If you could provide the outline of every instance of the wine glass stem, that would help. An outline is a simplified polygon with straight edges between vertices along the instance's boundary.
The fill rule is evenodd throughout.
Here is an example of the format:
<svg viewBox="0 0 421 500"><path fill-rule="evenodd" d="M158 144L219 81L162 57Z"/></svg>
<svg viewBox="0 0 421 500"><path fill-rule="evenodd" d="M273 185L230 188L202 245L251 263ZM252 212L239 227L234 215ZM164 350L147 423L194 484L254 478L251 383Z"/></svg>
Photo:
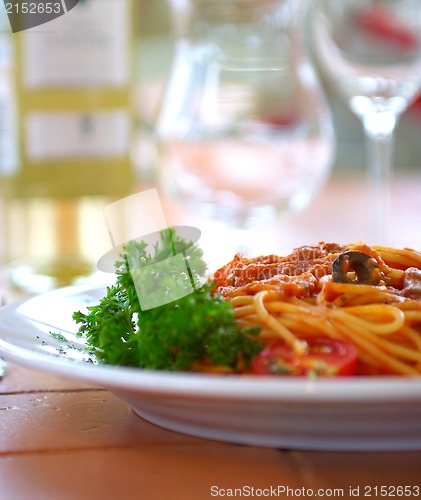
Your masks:
<svg viewBox="0 0 421 500"><path fill-rule="evenodd" d="M367 156L369 180L371 187L372 206L371 211L371 229L373 238L376 244L390 245L391 233L391 197L393 165L394 136L397 120L396 114L388 111L378 111L367 114L361 118L363 123L367 144Z"/></svg>

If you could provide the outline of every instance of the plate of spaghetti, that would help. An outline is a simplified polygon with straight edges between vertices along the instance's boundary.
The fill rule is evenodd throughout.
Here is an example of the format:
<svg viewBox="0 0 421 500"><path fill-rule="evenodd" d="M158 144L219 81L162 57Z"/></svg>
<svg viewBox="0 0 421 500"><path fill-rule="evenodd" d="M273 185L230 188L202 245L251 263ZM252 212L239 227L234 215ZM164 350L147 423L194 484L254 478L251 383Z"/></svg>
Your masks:
<svg viewBox="0 0 421 500"><path fill-rule="evenodd" d="M133 293L137 274L128 264L132 257L123 256L117 267L117 283L106 288L71 287L53 291L0 308L0 355L13 362L61 376L83 380L110 390L130 405L139 416L165 428L199 437L249 445L316 450L421 450L421 252L407 248L399 249L368 245L362 242L343 244L321 242L296 248L287 256L269 255L248 258L238 255L198 285L200 253L182 251L191 272L171 275L165 290L179 279L191 281L193 292L155 307L141 309L142 300ZM145 260L145 246L137 246L135 254L148 264L168 261L168 253L157 250ZM154 272L152 281L156 284L158 275Z"/></svg>
<svg viewBox="0 0 421 500"><path fill-rule="evenodd" d="M349 372L356 374L387 374L417 376L421 375L421 254L415 250L373 247L363 243L348 245L321 243L316 245L297 248L292 254L285 257L269 256L247 259L238 256L217 272L218 288L224 297L232 303L238 321L245 325L259 325L261 329L260 338L270 345L281 342L291 349L297 357L308 354L311 339L326 338L350 345L356 356L356 365ZM272 371L277 372L276 366L272 366ZM270 374L271 366L266 371Z"/></svg>

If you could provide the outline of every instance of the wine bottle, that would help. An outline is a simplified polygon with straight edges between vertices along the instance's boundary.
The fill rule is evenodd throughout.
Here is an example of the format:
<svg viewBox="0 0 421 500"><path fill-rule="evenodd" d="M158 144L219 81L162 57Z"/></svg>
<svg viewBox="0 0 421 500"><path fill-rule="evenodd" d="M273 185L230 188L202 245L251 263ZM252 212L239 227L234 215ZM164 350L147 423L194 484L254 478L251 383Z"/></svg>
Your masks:
<svg viewBox="0 0 421 500"><path fill-rule="evenodd" d="M130 188L132 173L130 158L131 116L131 95L133 44L133 29L132 0L83 0L68 13L46 24L13 34L16 53L15 87L17 92L20 154L20 169L15 178L16 193L25 196L75 196L124 193Z"/></svg>
<svg viewBox="0 0 421 500"><path fill-rule="evenodd" d="M13 284L31 291L42 291L51 287L72 284L76 279L94 272L96 264L85 250L95 246L95 241L87 242L86 237L95 238L95 226L86 231L86 218L98 204L99 199L113 200L127 195L133 187L134 176L130 153L134 119L132 105L134 45L134 0L80 0L76 6L65 14L45 24L11 35L15 54L14 67L14 88L17 106L18 169L11 175L8 220L10 273Z"/></svg>

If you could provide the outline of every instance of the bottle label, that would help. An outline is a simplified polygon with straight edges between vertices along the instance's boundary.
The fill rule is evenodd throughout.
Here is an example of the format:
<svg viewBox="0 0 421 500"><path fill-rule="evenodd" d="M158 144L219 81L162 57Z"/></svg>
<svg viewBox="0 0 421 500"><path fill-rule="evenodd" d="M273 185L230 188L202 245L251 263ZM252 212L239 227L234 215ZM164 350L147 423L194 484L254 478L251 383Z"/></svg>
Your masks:
<svg viewBox="0 0 421 500"><path fill-rule="evenodd" d="M26 87L32 88L52 86L56 87L109 86L117 87L127 85L130 73L129 55L130 41L127 29L131 22L129 0L84 0L68 13L48 23L48 29L42 25L22 33L23 83Z"/></svg>
<svg viewBox="0 0 421 500"><path fill-rule="evenodd" d="M11 68L14 55L11 43L5 27L5 16L0 11L0 175L9 175L13 173L18 169L17 114L17 105L15 92L12 80L12 72Z"/></svg>
<svg viewBox="0 0 421 500"><path fill-rule="evenodd" d="M130 135L130 117L126 108L91 112L32 112L27 115L25 125L26 129L27 155L31 160L36 161L83 157L113 157L126 155L129 147L128 142Z"/></svg>
<svg viewBox="0 0 421 500"><path fill-rule="evenodd" d="M18 148L17 139L16 106L15 97L12 92L12 87L9 80L0 75L0 162L0 175L9 175L16 171L18 167Z"/></svg>

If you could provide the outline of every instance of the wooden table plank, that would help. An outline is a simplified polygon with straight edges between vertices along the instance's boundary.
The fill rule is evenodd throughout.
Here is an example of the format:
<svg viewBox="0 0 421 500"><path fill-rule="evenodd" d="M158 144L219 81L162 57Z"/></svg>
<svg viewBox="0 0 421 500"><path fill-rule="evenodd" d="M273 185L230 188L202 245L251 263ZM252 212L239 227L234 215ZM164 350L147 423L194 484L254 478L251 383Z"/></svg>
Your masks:
<svg viewBox="0 0 421 500"><path fill-rule="evenodd" d="M132 500L201 500L212 498L211 492L228 493L228 489L254 490L287 485L292 489L300 486L287 459L275 450L227 445L215 446L204 444L200 446L138 446L134 448L115 448L30 455L16 455L0 459L0 483L2 487L2 498L9 500L104 500L112 499Z"/></svg>
<svg viewBox="0 0 421 500"><path fill-rule="evenodd" d="M43 452L54 450L88 449L111 446L133 446L143 444L188 444L201 443L201 439L184 436L178 433L167 431L147 422L136 415L127 404L122 402L109 392L102 390L81 390L83 391L42 392L25 393L9 395L0 395L0 453Z"/></svg>

